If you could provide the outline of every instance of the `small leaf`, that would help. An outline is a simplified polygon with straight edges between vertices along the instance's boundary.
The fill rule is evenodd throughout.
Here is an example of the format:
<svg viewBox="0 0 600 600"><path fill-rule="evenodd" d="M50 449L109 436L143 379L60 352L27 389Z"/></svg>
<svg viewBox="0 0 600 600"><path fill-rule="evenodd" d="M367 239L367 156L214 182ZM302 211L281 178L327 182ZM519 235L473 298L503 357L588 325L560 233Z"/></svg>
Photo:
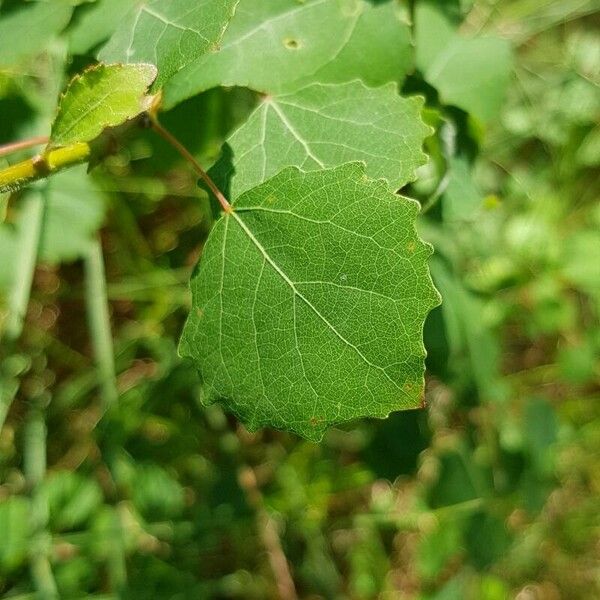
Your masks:
<svg viewBox="0 0 600 600"><path fill-rule="evenodd" d="M156 64L159 72L154 89L160 89L164 83L185 66L215 47L220 40L235 10L238 0L147 0L136 4L136 5L100 53L99 58L106 62L144 62Z"/></svg>
<svg viewBox="0 0 600 600"><path fill-rule="evenodd" d="M219 86L241 86L268 93L288 92L295 81L313 73L334 58L347 43L358 20L363 4L354 0L309 0L300 3L296 0L241 0L235 14L218 50L204 55L184 69L165 88L164 106L168 108L207 89Z"/></svg>
<svg viewBox="0 0 600 600"><path fill-rule="evenodd" d="M304 170L332 167L348 162L365 161L367 175L374 178L384 177L393 189L397 189L415 178L415 169L426 162L426 156L421 149L425 138L432 132L420 119L422 100L418 98L400 98L395 83L378 88L368 88L358 81L344 84L314 84L292 94L266 98L242 127L231 136L228 143L233 154L232 164L226 164L230 159L225 156L215 168L218 180L231 175L231 195L234 199L242 192L262 182L287 166L296 166Z"/></svg>
<svg viewBox="0 0 600 600"><path fill-rule="evenodd" d="M416 408L422 403L424 362L422 331L426 314L440 302L426 266L432 248L420 240L415 229L418 203L391 193L386 182L367 179L362 165L353 162L334 169L304 173L295 168L286 169L267 182L243 194L234 204L234 212L225 215L214 227L205 246L202 260L192 282L193 306L181 342L181 354L193 358L203 377L207 402L222 401L252 430L264 425L289 430L318 441L328 425L366 416L383 417L393 410Z"/></svg>
<svg viewBox="0 0 600 600"><path fill-rule="evenodd" d="M90 68L72 80L60 102L58 113L52 127L51 145L58 146L79 142L88 142L99 136L105 128L117 126L147 110L148 98L146 92L156 76L156 68L149 64L123 65L118 64L108 65L101 64Z"/></svg>

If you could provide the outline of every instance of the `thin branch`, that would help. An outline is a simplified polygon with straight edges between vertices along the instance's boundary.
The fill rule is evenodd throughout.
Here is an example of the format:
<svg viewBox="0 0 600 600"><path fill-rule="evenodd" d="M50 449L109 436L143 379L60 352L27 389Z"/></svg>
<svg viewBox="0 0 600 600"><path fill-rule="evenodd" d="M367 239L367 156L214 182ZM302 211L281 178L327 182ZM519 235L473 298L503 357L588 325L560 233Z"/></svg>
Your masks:
<svg viewBox="0 0 600 600"><path fill-rule="evenodd" d="M0 145L0 157L3 157L9 155L18 151L28 149L40 145L45 145L49 142L49 138L46 136L38 136L25 140L11 143L3 145Z"/></svg>
<svg viewBox="0 0 600 600"><path fill-rule="evenodd" d="M34 181L41 179L66 168L88 161L91 155L91 146L86 143L76 143L71 145L51 150L32 158L0 170L0 193L14 191Z"/></svg>
<svg viewBox="0 0 600 600"><path fill-rule="evenodd" d="M298 600L298 598L293 579L279 536L276 524L265 508L262 494L258 486L254 469L246 467L239 472L239 481L246 494L249 504L255 508L260 538L266 550L271 568L274 575L280 600Z"/></svg>
<svg viewBox="0 0 600 600"><path fill-rule="evenodd" d="M194 157L181 142L160 124L154 115L149 115L152 128L157 133L174 148L179 152L181 156L189 162L199 177L200 176L218 200L225 212L230 213L234 211L230 203Z"/></svg>

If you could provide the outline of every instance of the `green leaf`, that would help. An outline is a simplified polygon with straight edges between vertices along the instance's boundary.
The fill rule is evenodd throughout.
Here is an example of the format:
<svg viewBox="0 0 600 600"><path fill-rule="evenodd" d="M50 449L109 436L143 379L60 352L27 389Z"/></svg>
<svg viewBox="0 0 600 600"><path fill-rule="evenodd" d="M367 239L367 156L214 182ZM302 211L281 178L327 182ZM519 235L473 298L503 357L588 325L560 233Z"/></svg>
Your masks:
<svg viewBox="0 0 600 600"><path fill-rule="evenodd" d="M432 132L420 119L422 100L418 98L401 98L394 83L375 89L365 87L360 81L337 85L314 84L292 94L266 98L242 127L231 136L228 143L233 155L232 159L226 154L215 169L219 179L224 175L231 178L231 195L234 199L242 192L262 182L287 166L296 166L304 170L332 167L348 162L360 160L365 162L367 175L374 178L384 177L393 189L397 189L415 178L415 169L426 162L426 156L421 149L425 138Z"/></svg>
<svg viewBox="0 0 600 600"><path fill-rule="evenodd" d="M115 32L129 12L138 0L98 0L90 6L86 6L82 13L75 13L75 22L69 29L69 49L72 54L85 54L105 41Z"/></svg>
<svg viewBox="0 0 600 600"><path fill-rule="evenodd" d="M163 0L146 0L136 5L100 53L99 57L103 62L152 63L158 67L159 74L154 89L158 89L170 78L185 66L207 52L215 49L234 13L238 0L171 0L167 3Z"/></svg>
<svg viewBox="0 0 600 600"><path fill-rule="evenodd" d="M6 572L20 567L27 560L28 541L30 530L31 507L28 499L21 496L14 496L1 500L0 505L0 530L2 534L2 544L0 544L0 570Z"/></svg>
<svg viewBox="0 0 600 600"><path fill-rule="evenodd" d="M453 26L437 4L419 2L416 7L415 20L416 25L415 30L417 54L417 67L421 70L426 81L437 89L444 103L454 105L472 114L484 122L488 122L497 116L502 106L511 71L511 51L509 42L502 38L490 36L466 38L453 31Z"/></svg>
<svg viewBox="0 0 600 600"><path fill-rule="evenodd" d="M56 118L52 126L51 144L57 146L90 141L99 136L105 128L117 126L147 110L149 100L146 91L156 76L156 68L149 64L123 65L104 65L100 64L90 68L73 79L61 100Z"/></svg>
<svg viewBox="0 0 600 600"><path fill-rule="evenodd" d="M39 251L39 260L53 264L72 261L84 256L88 249L90 241L104 221L105 211L105 201L95 186L92 178L87 174L85 164L58 174L48 180L45 196L46 202Z"/></svg>
<svg viewBox="0 0 600 600"><path fill-rule="evenodd" d="M220 86L242 86L269 93L289 91L295 81L313 73L335 57L349 40L360 15L362 4L356 0L309 0L300 3L296 0L241 0L239 5L218 51L206 54L181 71L165 89L164 106L170 107L209 88Z"/></svg>
<svg viewBox="0 0 600 600"><path fill-rule="evenodd" d="M243 194L234 204L234 210L217 222L209 237L198 269L192 280L193 307L183 333L180 353L194 359L204 380L206 402L222 401L252 430L265 425L292 431L318 441L328 425L366 416L384 417L391 411L418 407L422 403L425 349L422 340L423 323L428 312L440 302L426 266L432 248L420 240L415 229L418 203L391 193L386 182L370 180L359 163L350 163L334 169L304 173L293 167L283 171L269 181Z"/></svg>
<svg viewBox="0 0 600 600"><path fill-rule="evenodd" d="M44 203L42 226L38 254L39 260L53 264L75 260L83 256L87 251L92 237L100 227L104 219L105 207L103 198L86 172L86 167L83 165L58 174L46 181L41 189L37 188L27 192L31 195L38 195ZM16 268L21 241L26 234L26 224L21 213L15 219L14 223L0 223L0 255L3 259L0 265L0 289L8 290L17 277Z"/></svg>
<svg viewBox="0 0 600 600"><path fill-rule="evenodd" d="M17 257L18 247L18 237L14 227L6 223L0 224L0 255L3 259L0 263L0 290L9 288L14 280L14 265Z"/></svg>
<svg viewBox="0 0 600 600"><path fill-rule="evenodd" d="M408 14L395 1L380 4L364 3L362 12L348 40L335 56L315 73L308 75L305 79L298 82L299 86L316 82L325 83L342 83L358 79L370 86L376 87L389 82L401 82L412 67L414 51Z"/></svg>
<svg viewBox="0 0 600 600"><path fill-rule="evenodd" d="M64 3L44 3L36 2L7 14L0 13L0 68L16 66L23 60L36 54L43 50L51 39L63 30L68 23L72 12L72 7Z"/></svg>

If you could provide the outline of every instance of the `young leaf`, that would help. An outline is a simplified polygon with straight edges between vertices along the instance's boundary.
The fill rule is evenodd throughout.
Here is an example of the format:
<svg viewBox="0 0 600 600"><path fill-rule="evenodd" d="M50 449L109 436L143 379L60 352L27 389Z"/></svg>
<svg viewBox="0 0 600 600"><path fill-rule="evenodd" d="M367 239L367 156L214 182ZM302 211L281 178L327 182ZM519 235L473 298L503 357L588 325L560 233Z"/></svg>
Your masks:
<svg viewBox="0 0 600 600"><path fill-rule="evenodd" d="M146 92L156 76L156 68L149 64L123 65L118 64L110 65L99 64L76 76L71 82L60 102L57 116L52 126L51 145L60 146L78 142L88 142L99 136L105 128L117 126L138 115L146 109L149 101Z"/></svg>
<svg viewBox="0 0 600 600"><path fill-rule="evenodd" d="M367 175L374 178L384 177L393 189L397 189L415 177L415 169L426 162L426 156L421 150L424 139L432 132L420 119L422 100L418 98L400 98L395 83L378 88L368 88L358 81L344 84L314 84L292 94L266 98L244 125L231 136L228 143L233 154L232 165L227 163L230 157L225 156L215 170L219 179L231 176L231 195L234 199L242 192L260 183L287 166L297 166L304 170L312 170L360 160L365 162Z"/></svg>
<svg viewBox="0 0 600 600"><path fill-rule="evenodd" d="M295 0L241 0L234 17L224 36L220 48L215 52L207 53L191 64L171 80L165 90L164 105L168 108L207 89L218 86L242 86L269 93L276 93L288 89L293 82L316 71L336 56L348 41L357 22L363 5L355 0L308 0L302 3Z"/></svg>
<svg viewBox="0 0 600 600"><path fill-rule="evenodd" d="M204 380L207 402L222 401L252 430L265 425L292 431L317 441L328 425L366 416L384 417L391 411L418 407L422 401L425 352L421 334L426 314L440 302L426 266L432 248L420 240L415 229L418 203L391 193L386 182L370 180L359 163L350 163L334 169L307 173L289 167L265 183L243 194L212 230L197 272L192 280L193 307L182 335L181 353L194 359Z"/></svg>
<svg viewBox="0 0 600 600"><path fill-rule="evenodd" d="M157 90L170 78L181 69L205 53L216 48L235 10L238 0L148 0L138 3L101 51L99 57L101 61L134 63L139 62L154 63L158 68L159 74L154 86Z"/></svg>

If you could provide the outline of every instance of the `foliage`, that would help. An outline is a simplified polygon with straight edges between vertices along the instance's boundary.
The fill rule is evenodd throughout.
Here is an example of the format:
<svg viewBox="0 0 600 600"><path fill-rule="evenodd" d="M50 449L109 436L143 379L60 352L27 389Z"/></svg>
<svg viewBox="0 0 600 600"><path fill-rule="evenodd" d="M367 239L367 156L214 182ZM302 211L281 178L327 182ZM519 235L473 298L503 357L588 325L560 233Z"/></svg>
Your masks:
<svg viewBox="0 0 600 600"><path fill-rule="evenodd" d="M600 336L600 214L597 203L600 46L596 27L597 5L591 1L383 0L241 0L237 2L2 1L0 5L0 144L51 134L60 89L67 89L52 134L61 151L89 142L92 172L77 166L0 200L0 593L8 598L417 598L421 599L594 598L600 594L597 577ZM138 117L146 111L179 139L228 195L233 213L198 186L189 166ZM427 411L399 411L382 420L366 418L420 402L423 320L436 301L427 266L444 301L425 321ZM252 433L212 400L220 401L254 426L272 424L317 439L325 422L336 423L318 443L268 428ZM397 395L385 372L417 384ZM203 375L176 351L183 330L182 353L195 356ZM340 408L343 389L366 389ZM25 149L5 159L13 167L33 153ZM260 319L265 342L256 350L253 327ZM269 372L266 386L253 366L260 359ZM341 294L340 284L368 290ZM390 246L402 259L390 262Z"/></svg>

